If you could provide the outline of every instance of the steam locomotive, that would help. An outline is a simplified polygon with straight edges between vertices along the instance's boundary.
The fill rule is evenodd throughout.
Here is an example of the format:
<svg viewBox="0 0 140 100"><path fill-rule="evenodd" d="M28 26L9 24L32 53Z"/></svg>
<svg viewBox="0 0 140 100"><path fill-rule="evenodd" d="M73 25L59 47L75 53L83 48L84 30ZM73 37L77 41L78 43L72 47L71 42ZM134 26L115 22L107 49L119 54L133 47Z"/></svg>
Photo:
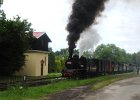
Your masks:
<svg viewBox="0 0 140 100"><path fill-rule="evenodd" d="M62 70L62 75L63 77L72 78L77 79L75 78L80 78L91 77L99 75L111 74L120 73L128 72L133 71L133 66L129 65L131 64L126 64L114 62L109 60L102 60L93 58L89 59L86 58L82 56L81 55L80 59L78 55L74 55L73 57L67 59L65 63L65 69Z"/></svg>

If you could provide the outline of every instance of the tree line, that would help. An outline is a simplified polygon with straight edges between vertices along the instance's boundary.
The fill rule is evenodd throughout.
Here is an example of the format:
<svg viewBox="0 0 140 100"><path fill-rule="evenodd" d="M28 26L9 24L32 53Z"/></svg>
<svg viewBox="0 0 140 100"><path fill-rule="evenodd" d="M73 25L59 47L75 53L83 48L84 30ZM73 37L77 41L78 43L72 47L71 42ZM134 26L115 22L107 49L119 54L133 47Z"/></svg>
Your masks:
<svg viewBox="0 0 140 100"><path fill-rule="evenodd" d="M94 52L92 51L85 51L83 54L84 57L89 58L93 58L106 60L110 60L114 62L116 62L128 64L134 64L138 66L140 66L140 51L136 53L127 53L125 50L118 47L114 44L102 44L98 46L97 47ZM62 49L59 51L53 52L51 48L51 50L49 56L49 72L61 72L61 71L65 66L65 61L67 60L68 56L68 49L66 48L67 49ZM78 54L78 50L74 50L74 54Z"/></svg>

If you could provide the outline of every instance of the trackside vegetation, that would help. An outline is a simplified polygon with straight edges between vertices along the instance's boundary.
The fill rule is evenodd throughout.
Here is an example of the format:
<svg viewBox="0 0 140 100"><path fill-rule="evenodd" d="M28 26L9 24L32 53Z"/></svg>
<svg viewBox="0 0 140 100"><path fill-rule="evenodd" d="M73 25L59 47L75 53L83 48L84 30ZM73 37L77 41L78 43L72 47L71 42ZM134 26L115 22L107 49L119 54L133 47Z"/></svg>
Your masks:
<svg viewBox="0 0 140 100"><path fill-rule="evenodd" d="M91 85L93 90L96 90L103 87L116 81L132 77L134 77L139 76L133 73L128 73L130 74L126 73L128 74L113 75L109 75L96 77L87 79L79 80L64 80L54 83L47 85L40 86L34 87L29 87L17 85L16 87L12 87L5 91L1 91L0 94L0 100L29 100L33 99L35 100L39 100L44 97L45 97L50 94L58 92L64 90L80 86L89 85Z"/></svg>
<svg viewBox="0 0 140 100"><path fill-rule="evenodd" d="M0 76L10 76L14 74L15 74L15 72L20 70L25 63L25 57L24 52L30 49L31 44L35 39L32 33L33 33L33 29L31 27L31 23L27 23L29 22L27 20L23 20L18 16L17 16L12 19L7 19L5 14L4 11L0 11L0 60Z"/></svg>

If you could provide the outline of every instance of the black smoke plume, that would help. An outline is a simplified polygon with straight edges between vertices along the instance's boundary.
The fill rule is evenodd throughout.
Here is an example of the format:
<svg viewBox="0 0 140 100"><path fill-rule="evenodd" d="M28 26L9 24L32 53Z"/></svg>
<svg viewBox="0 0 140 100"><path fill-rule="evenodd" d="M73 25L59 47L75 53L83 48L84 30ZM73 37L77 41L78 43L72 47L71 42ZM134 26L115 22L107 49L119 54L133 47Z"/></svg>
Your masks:
<svg viewBox="0 0 140 100"><path fill-rule="evenodd" d="M75 0L75 2L73 4L72 9L72 13L69 18L69 23L68 23L66 28L69 33L69 36L68 34L67 39L69 47L69 57L72 57L73 51L73 50L76 46L75 44L78 40L80 38L80 34L87 28L94 23L97 16L100 16L100 11L101 13L104 9L104 3L108 0Z"/></svg>

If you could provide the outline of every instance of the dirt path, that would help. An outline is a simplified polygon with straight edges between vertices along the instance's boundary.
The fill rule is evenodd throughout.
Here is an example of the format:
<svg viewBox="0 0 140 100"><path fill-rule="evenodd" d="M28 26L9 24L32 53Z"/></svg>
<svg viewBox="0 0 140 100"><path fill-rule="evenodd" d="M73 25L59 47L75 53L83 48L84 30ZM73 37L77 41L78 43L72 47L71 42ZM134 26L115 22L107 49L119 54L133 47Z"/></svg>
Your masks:
<svg viewBox="0 0 140 100"><path fill-rule="evenodd" d="M82 94L84 94L90 91L90 87L92 86L82 86L78 87L71 89L56 93L49 96L43 99L46 100L84 100L85 96Z"/></svg>
<svg viewBox="0 0 140 100"><path fill-rule="evenodd" d="M123 80L116 82L115 83L105 87L106 88L101 89L101 91L98 91L96 94L91 92L90 94L86 95L86 96L85 100L140 100L140 77L134 77L136 78L131 78Z"/></svg>
<svg viewBox="0 0 140 100"><path fill-rule="evenodd" d="M51 95L43 99L46 100L140 100L140 77L135 77L137 78L132 78L119 81L112 84L96 91L94 91L90 88L93 86L83 86L67 90Z"/></svg>

